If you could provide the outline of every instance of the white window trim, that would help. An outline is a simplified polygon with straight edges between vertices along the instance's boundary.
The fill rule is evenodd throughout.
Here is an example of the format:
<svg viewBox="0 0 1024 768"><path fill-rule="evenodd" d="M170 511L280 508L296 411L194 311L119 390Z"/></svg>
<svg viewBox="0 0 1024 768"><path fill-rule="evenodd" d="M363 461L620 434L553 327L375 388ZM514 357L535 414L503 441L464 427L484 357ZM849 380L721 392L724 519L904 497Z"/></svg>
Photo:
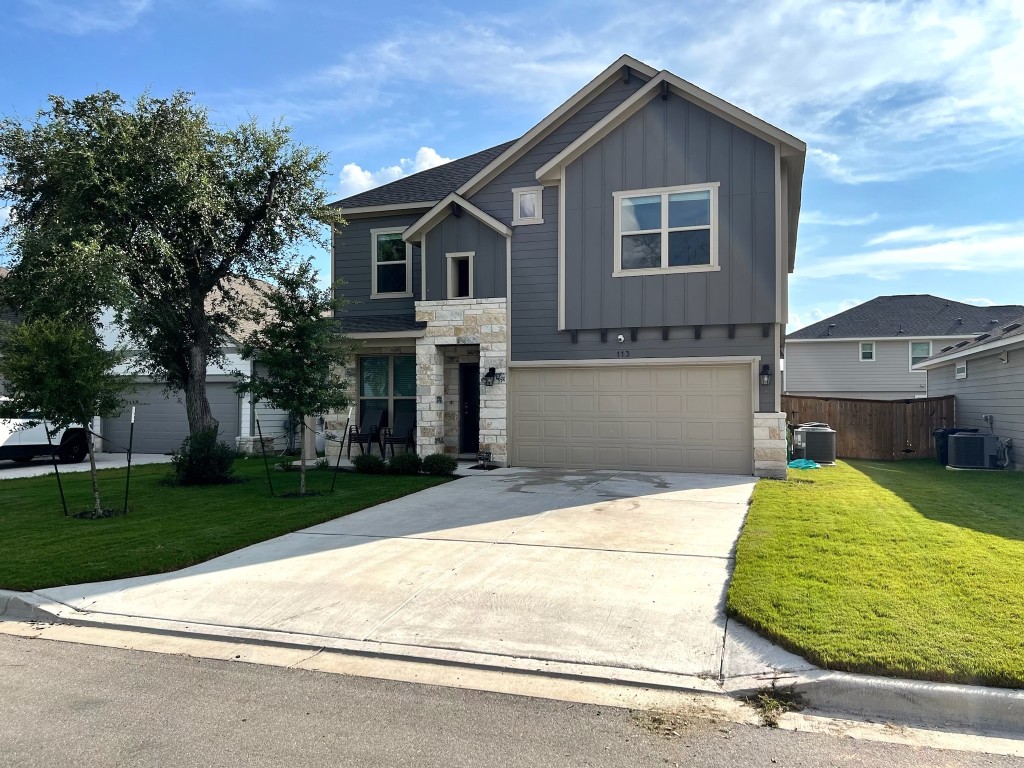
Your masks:
<svg viewBox="0 0 1024 768"><path fill-rule="evenodd" d="M459 299L474 298L474 262L475 252L454 252L450 253L446 253L446 270L447 276L446 299ZM469 266L469 294L465 296L454 297L454 289L456 281L454 268L454 260L467 257Z"/></svg>
<svg viewBox="0 0 1024 768"><path fill-rule="evenodd" d="M875 341L858 341L856 346L858 359L861 362L875 362L877 359L877 349ZM863 356L863 345L870 344L871 346L871 358L866 360Z"/></svg>
<svg viewBox="0 0 1024 768"><path fill-rule="evenodd" d="M956 380L967 379L968 377L968 360L964 360L956 363L954 370L954 375Z"/></svg>
<svg viewBox="0 0 1024 768"><path fill-rule="evenodd" d="M512 225L524 225L541 224L544 222L543 217L543 186L537 186L533 187L512 188L513 195L513 216ZM525 193L537 193L537 216L530 218L522 218L519 216L520 208L520 196Z"/></svg>
<svg viewBox="0 0 1024 768"><path fill-rule="evenodd" d="M379 228L370 230L371 242L371 299L384 299L409 298L413 296L412 287L412 274L413 248L411 243L405 242L406 285L407 291L398 293L378 293L377 286L377 256L377 236L384 234L400 234L406 231L406 227L392 227L390 228ZM389 262L396 265L402 262Z"/></svg>
<svg viewBox="0 0 1024 768"><path fill-rule="evenodd" d="M909 370L915 372L914 367L915 363L913 361L914 358L913 351L914 344L919 344L928 343L928 353L926 358L931 356L933 347L931 339L926 341L909 341L908 344Z"/></svg>
<svg viewBox="0 0 1024 768"><path fill-rule="evenodd" d="M720 271L718 256L718 198L719 182L666 187L613 192L614 218L614 252L613 277L626 277L647 275L681 273ZM651 234L660 233L662 237L662 264L666 264L668 257L668 232L673 231L682 231L710 229L710 264L704 265L668 266L639 269L622 269L621 262L621 199L627 197L636 197L646 195L660 195L662 199L662 221L664 226L656 230L642 230L628 234ZM676 193L710 191L710 226L684 227L669 228L668 223L668 195Z"/></svg>

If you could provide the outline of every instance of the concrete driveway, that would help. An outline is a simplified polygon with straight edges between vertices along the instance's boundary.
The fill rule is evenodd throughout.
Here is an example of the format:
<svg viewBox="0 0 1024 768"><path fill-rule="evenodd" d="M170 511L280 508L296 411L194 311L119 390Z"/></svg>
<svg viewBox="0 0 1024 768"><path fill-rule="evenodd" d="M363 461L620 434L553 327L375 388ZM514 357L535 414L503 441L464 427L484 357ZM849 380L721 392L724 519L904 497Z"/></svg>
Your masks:
<svg viewBox="0 0 1024 768"><path fill-rule="evenodd" d="M53 466L51 459L38 457L29 463L21 463L5 460L0 460L0 480L29 477L53 474ZM127 464L127 455L122 453L96 453L96 463L98 469L126 468ZM163 454L133 454L132 459L133 466L147 464L170 463L171 456ZM58 464L61 473L88 472L91 467L87 458L76 464Z"/></svg>
<svg viewBox="0 0 1024 768"><path fill-rule="evenodd" d="M424 658L578 674L638 682L714 681L811 667L726 619L723 607L736 542L754 483L754 478L687 474L504 469L459 480L246 549L176 573L40 591L41 596L89 613L90 620L117 622L124 619L167 622L195 632L199 626L250 638L287 636L294 642Z"/></svg>

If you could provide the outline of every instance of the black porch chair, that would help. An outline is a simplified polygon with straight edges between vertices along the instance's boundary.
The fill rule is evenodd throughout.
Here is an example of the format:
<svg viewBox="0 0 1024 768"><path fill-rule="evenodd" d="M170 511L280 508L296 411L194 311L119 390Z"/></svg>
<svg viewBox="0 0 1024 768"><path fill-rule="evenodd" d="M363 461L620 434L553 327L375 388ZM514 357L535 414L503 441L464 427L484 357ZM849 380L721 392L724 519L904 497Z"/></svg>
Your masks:
<svg viewBox="0 0 1024 768"><path fill-rule="evenodd" d="M383 432L383 438L382 443L385 449L390 446L392 458L395 456L395 445L404 446L407 451L414 446L415 414L407 412L402 412L395 415L393 428L384 427Z"/></svg>
<svg viewBox="0 0 1024 768"><path fill-rule="evenodd" d="M351 458L351 448L353 443L359 444L361 453L369 453L372 445L376 442L383 458L384 450L382 440L382 428L386 422L385 411L379 408L371 408L364 412L359 426L353 425L349 427L348 457Z"/></svg>

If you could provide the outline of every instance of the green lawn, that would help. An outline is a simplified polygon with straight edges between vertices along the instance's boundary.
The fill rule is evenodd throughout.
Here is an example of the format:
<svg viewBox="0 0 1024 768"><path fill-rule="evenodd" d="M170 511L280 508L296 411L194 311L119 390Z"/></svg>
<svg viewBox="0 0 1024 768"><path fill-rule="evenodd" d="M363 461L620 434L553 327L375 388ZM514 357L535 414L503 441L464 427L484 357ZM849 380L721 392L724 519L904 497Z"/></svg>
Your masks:
<svg viewBox="0 0 1024 768"><path fill-rule="evenodd" d="M170 465L140 466L132 469L130 509L128 516L96 520L64 518L54 477L0 480L0 588L24 590L165 572L188 566L258 542L325 521L438 484L446 480L428 477L374 476L345 473L338 476L335 493L329 494L331 472L310 471L307 476L309 490L322 490L326 495L297 498L273 498L269 495L264 467L259 460L237 460L236 475L248 482L212 487L169 487L158 482L170 472ZM87 471L62 475L71 512L90 508L91 491ZM99 473L104 506L120 507L123 502L125 470L107 470ZM298 474L272 472L276 492L297 491Z"/></svg>
<svg viewBox="0 0 1024 768"><path fill-rule="evenodd" d="M888 463L851 461L816 470L791 470L788 482L759 482L737 548L735 572L726 603L730 614L789 649L825 668L942 681L1024 688L1024 473L953 472L929 460Z"/></svg>

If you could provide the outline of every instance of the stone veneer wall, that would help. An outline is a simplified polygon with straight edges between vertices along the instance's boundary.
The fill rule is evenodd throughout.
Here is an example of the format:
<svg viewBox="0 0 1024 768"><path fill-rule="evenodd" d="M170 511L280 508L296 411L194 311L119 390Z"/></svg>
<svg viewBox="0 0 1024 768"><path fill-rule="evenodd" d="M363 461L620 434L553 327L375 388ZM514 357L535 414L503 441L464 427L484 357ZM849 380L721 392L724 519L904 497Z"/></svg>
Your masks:
<svg viewBox="0 0 1024 768"><path fill-rule="evenodd" d="M507 375L506 362L508 324L507 303L504 298L460 299L416 302L416 320L427 323L424 337L417 339L417 451L422 456L443 452L446 444L445 419L445 357L458 355L459 351L450 348L465 345L478 345L481 375L493 366L499 374ZM507 384L502 380L489 387L480 385L480 450L491 452L494 463L507 464Z"/></svg>
<svg viewBox="0 0 1024 768"><path fill-rule="evenodd" d="M778 479L786 479L788 475L787 431L786 413L754 413L753 430L754 460L754 474L758 477Z"/></svg>

